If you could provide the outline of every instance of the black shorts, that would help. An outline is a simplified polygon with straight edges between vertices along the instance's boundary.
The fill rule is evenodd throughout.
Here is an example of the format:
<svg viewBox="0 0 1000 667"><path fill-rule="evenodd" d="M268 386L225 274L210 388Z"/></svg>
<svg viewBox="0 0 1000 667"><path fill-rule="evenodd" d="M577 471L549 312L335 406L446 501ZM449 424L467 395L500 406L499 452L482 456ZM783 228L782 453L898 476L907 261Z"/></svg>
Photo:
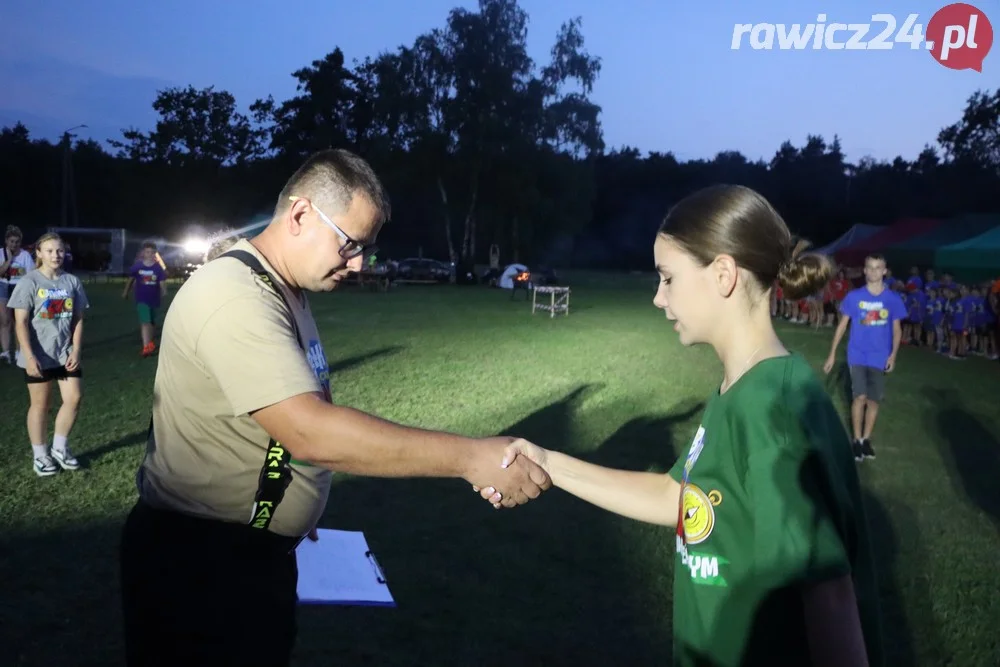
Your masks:
<svg viewBox="0 0 1000 667"><path fill-rule="evenodd" d="M239 524L197 518L154 508L140 500L128 515L121 538L120 570L127 667L168 666L287 667L296 638L297 570L294 548L299 541Z"/></svg>
<svg viewBox="0 0 1000 667"><path fill-rule="evenodd" d="M885 371L868 366L852 365L850 369L850 375L852 386L852 393L854 398L865 397L874 402L881 402L884 396L885 376Z"/></svg>
<svg viewBox="0 0 1000 667"><path fill-rule="evenodd" d="M832 302L828 301L823 303L823 311L824 315L835 315L837 312L837 306Z"/></svg>
<svg viewBox="0 0 1000 667"><path fill-rule="evenodd" d="M72 371L68 371L63 365L58 367L50 368L41 370L41 377L31 376L24 370L24 376L26 384L33 384L46 383L55 380L61 380L71 378L82 378L82 369L78 366L76 370Z"/></svg>

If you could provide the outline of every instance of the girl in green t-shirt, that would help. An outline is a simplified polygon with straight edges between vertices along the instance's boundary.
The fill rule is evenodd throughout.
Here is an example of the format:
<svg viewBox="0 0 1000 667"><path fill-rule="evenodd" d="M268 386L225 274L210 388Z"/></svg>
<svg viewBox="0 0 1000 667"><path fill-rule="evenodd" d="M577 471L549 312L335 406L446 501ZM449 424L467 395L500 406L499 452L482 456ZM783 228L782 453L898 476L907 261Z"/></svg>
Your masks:
<svg viewBox="0 0 1000 667"><path fill-rule="evenodd" d="M507 466L518 456L526 456L547 470L553 484L586 501L626 517L676 528L673 602L675 665L827 665L841 667L883 664L877 586L866 517L848 435L816 373L800 356L788 353L774 331L769 305L772 286L779 283L788 299L814 293L832 277L834 267L827 257L803 252L808 244L794 241L783 219L763 197L747 187L724 185L701 190L671 208L654 240L654 255L660 283L654 299L685 345L710 344L725 367L721 386L708 400L702 421L688 449L667 474L615 470L587 463L520 439L509 447L501 464ZM498 507L505 502L491 487L479 492Z"/></svg>

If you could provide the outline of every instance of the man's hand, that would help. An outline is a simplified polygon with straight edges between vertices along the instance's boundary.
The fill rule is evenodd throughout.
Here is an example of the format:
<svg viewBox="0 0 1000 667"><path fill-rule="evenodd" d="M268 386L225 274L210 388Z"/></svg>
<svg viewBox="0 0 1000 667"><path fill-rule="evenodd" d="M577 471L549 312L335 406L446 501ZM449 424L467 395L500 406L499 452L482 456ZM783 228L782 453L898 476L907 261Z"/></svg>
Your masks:
<svg viewBox="0 0 1000 667"><path fill-rule="evenodd" d="M509 443L504 451L501 467L508 468L520 458L522 462L526 460L536 465L548 477L548 472L546 467L548 451L524 439L516 439ZM473 489L480 494L482 498L489 501L497 510L502 506L503 494L491 486L483 488L474 485ZM547 488L552 485L549 478Z"/></svg>
<svg viewBox="0 0 1000 667"><path fill-rule="evenodd" d="M543 468L526 456L516 457L512 446L523 441L508 437L493 437L480 440L473 455L471 464L465 478L478 491L493 503L495 509L501 506L510 508L527 503L529 500L538 498L543 491L551 488L551 480ZM492 491L488 494L484 494L487 489Z"/></svg>
<svg viewBox="0 0 1000 667"><path fill-rule="evenodd" d="M885 369L885 373L890 373L893 371L896 361L895 356L890 356L887 361Z"/></svg>
<svg viewBox="0 0 1000 667"><path fill-rule="evenodd" d="M824 373L829 374L832 370L835 362L835 358L831 354L827 359L823 367Z"/></svg>

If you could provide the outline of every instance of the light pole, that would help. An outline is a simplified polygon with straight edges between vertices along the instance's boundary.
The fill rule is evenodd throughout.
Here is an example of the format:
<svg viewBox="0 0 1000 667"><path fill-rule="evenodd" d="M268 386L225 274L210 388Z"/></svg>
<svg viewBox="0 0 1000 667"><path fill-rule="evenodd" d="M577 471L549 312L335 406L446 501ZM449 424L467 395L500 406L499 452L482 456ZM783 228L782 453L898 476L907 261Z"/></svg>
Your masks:
<svg viewBox="0 0 1000 667"><path fill-rule="evenodd" d="M87 128L87 124L81 124L64 131L61 142L63 145L61 223L61 227L78 226L77 206L72 166L72 152L71 139L76 136L70 133L74 130ZM72 223L70 223L70 211L72 211Z"/></svg>

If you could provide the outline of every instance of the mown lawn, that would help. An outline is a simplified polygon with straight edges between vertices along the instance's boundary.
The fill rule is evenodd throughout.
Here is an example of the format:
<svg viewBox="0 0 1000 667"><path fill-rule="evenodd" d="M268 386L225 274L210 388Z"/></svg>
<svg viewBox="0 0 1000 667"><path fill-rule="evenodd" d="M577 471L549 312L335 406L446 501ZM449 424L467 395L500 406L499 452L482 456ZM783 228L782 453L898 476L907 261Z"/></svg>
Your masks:
<svg viewBox="0 0 1000 667"><path fill-rule="evenodd" d="M377 480L342 476L334 486L323 527L364 530L387 575L398 609L303 607L296 665L670 665L672 531L619 519L556 491L514 512L495 512L459 480ZM515 433L606 465L664 471L697 428L702 402L720 380L720 366L708 349L684 350L651 302L654 277L576 278L570 318L533 317L523 297L477 287L401 287L389 295L348 290L312 299L341 402L407 423L480 435ZM886 642L890 665L994 666L1000 662L1000 365L975 358L957 363L919 350L903 349L877 431L877 460L860 466L880 567ZM0 368L0 546L0 665L113 665L122 663L116 551L121 523L134 498L133 474L141 457L156 361L138 358L138 334L131 304L120 299L120 286L92 286L85 358L85 404L71 442L87 469L41 480L32 473L25 425L26 392L18 369ZM781 325L785 342L820 368L831 332ZM830 379L829 388L846 415L842 386Z"/></svg>

